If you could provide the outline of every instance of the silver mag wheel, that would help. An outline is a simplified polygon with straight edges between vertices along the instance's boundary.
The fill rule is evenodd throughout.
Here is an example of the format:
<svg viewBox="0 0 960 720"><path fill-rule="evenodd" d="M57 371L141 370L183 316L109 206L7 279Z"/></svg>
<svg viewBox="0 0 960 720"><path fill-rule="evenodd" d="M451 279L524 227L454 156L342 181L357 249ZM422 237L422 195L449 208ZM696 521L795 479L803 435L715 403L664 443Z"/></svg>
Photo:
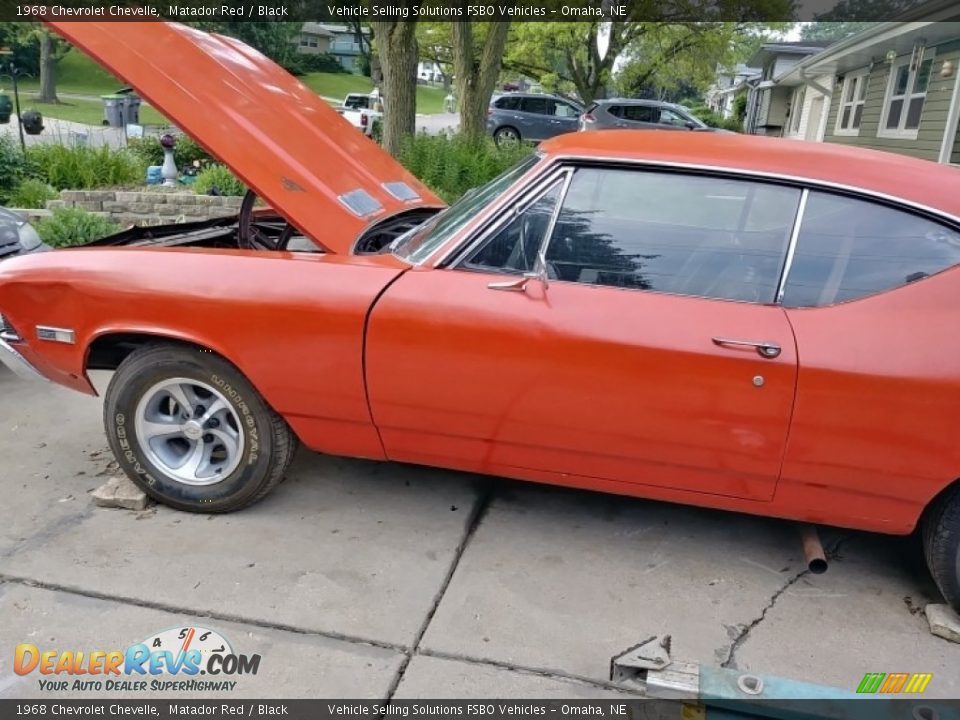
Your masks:
<svg viewBox="0 0 960 720"><path fill-rule="evenodd" d="M281 481L297 447L296 435L236 366L214 352L176 342L159 342L139 347L129 354L117 367L104 398L104 423L108 440L121 470L152 499L182 510L207 513L230 512L257 502Z"/></svg>
<svg viewBox="0 0 960 720"><path fill-rule="evenodd" d="M520 139L519 134L516 130L510 127L504 127L499 129L498 129L495 135L495 140L498 145L509 145L519 143Z"/></svg>
<svg viewBox="0 0 960 720"><path fill-rule="evenodd" d="M201 381L178 377L156 383L144 393L136 409L135 418L135 431L148 459L168 476L180 482L192 485L207 485L219 482L236 470L243 456L246 441L236 412L228 401L217 389Z"/></svg>

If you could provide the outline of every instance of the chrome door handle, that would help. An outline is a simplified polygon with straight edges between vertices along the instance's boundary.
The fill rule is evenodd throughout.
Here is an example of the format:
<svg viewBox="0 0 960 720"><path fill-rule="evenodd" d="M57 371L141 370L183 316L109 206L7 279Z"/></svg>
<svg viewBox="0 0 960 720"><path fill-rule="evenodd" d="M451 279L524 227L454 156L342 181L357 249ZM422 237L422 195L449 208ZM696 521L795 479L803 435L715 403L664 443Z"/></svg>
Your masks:
<svg viewBox="0 0 960 720"><path fill-rule="evenodd" d="M524 276L513 280L491 282L486 286L490 289L503 291L522 292L526 292L526 286L531 278Z"/></svg>
<svg viewBox="0 0 960 720"><path fill-rule="evenodd" d="M781 347L775 343L769 342L761 342L741 340L718 337L712 337L713 343L719 346L742 347L751 347L755 349L760 356L769 359L773 359L777 357L781 354Z"/></svg>

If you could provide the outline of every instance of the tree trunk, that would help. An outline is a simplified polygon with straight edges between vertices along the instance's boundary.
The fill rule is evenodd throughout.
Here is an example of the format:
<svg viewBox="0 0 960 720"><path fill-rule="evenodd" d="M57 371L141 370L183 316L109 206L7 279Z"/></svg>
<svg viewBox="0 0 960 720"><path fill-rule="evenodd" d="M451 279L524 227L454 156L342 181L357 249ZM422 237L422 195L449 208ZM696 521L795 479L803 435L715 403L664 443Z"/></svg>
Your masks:
<svg viewBox="0 0 960 720"><path fill-rule="evenodd" d="M460 132L471 137L482 137L486 131L486 112L500 72L510 22L492 22L479 58L475 56L473 44L473 25L469 22L452 22L454 70L460 119Z"/></svg>
<svg viewBox="0 0 960 720"><path fill-rule="evenodd" d="M416 73L419 54L414 22L378 22L371 22L375 33L383 77L384 120L383 125L383 147L392 154L396 156L404 138L413 135L415 131L416 103Z"/></svg>
<svg viewBox="0 0 960 720"><path fill-rule="evenodd" d="M43 103L59 103L56 93L56 63L57 59L53 49L54 40L48 32L40 32L40 92L36 102Z"/></svg>

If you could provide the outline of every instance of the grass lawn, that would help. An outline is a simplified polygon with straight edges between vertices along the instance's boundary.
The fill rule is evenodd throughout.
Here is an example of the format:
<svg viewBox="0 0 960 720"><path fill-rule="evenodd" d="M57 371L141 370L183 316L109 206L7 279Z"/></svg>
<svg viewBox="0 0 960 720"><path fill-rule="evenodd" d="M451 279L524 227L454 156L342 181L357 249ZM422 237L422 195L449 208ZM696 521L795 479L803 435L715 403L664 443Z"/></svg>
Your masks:
<svg viewBox="0 0 960 720"><path fill-rule="evenodd" d="M66 94L91 95L96 96L113 93L125 85L122 81L112 75L83 53L73 48L57 63L57 91ZM39 78L23 78L18 84L22 91L39 91Z"/></svg>
<svg viewBox="0 0 960 720"><path fill-rule="evenodd" d="M104 118L103 107L101 101L96 101L73 99L64 100L59 104L36 103L30 96L21 96L21 110L36 109L46 118L54 118L92 125L101 125ZM151 107L140 105L140 119L142 125L168 125L172 123Z"/></svg>
<svg viewBox="0 0 960 720"><path fill-rule="evenodd" d="M96 62L76 48L72 48L57 64L57 94L98 96L115 92L125 84L101 67ZM341 100L349 93L368 93L375 87L369 77L347 73L310 73L299 78L302 82L320 95ZM99 103L63 97L64 105L37 105L37 109L46 116L98 125L102 119L102 109ZM417 85L417 112L427 114L442 112L445 94L442 88ZM25 78L19 81L24 109L32 103L29 93L39 91L39 78ZM141 121L146 124L169 124L157 111L141 106Z"/></svg>

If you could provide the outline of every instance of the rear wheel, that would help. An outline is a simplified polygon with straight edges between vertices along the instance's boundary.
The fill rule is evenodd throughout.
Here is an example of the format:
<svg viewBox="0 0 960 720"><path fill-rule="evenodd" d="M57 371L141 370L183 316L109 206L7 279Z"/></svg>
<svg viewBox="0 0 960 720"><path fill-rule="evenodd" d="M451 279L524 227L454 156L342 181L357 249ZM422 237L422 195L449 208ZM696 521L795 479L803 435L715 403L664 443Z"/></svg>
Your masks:
<svg viewBox="0 0 960 720"><path fill-rule="evenodd" d="M280 482L292 458L297 441L283 419L272 410L237 369L214 353L180 345L155 345L139 349L126 358L113 376L105 397L104 419L107 438L120 466L131 479L153 499L179 509L196 512L229 512L258 501Z"/></svg>
<svg viewBox="0 0 960 720"><path fill-rule="evenodd" d="M960 612L960 484L956 484L935 501L924 516L922 527L923 544L928 567L936 583L946 600L955 611Z"/></svg>
<svg viewBox="0 0 960 720"><path fill-rule="evenodd" d="M506 145L519 143L521 139L520 133L514 127L505 126L497 129L492 137L497 145Z"/></svg>

